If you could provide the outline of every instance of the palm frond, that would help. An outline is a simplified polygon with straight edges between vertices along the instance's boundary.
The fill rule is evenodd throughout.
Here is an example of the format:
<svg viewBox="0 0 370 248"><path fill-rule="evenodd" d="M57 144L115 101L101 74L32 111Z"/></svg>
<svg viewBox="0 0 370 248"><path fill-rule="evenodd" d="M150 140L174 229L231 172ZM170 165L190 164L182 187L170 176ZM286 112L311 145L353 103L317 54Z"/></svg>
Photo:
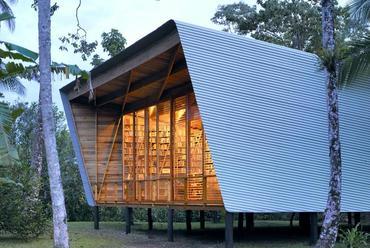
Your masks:
<svg viewBox="0 0 370 248"><path fill-rule="evenodd" d="M357 78L361 75L366 76L370 76L370 36L368 35L361 39L354 41L349 45L349 49L340 67L339 76L339 83L342 85L353 82Z"/></svg>
<svg viewBox="0 0 370 248"><path fill-rule="evenodd" d="M14 92L18 94L23 96L25 93L26 89L24 85L19 81L17 77L7 77L9 78L0 79L0 93L3 89L3 91L9 91Z"/></svg>
<svg viewBox="0 0 370 248"><path fill-rule="evenodd" d="M350 4L349 5L351 17L354 19L364 23L368 22L370 19L370 0L352 0Z"/></svg>
<svg viewBox="0 0 370 248"><path fill-rule="evenodd" d="M6 13L12 16L14 16L12 10L7 2L7 1L3 0L0 0L0 13ZM6 25L8 26L9 30L13 31L15 27L15 21L13 17L12 19L5 20ZM11 3L15 3L17 1L12 0L8 1L9 2Z"/></svg>
<svg viewBox="0 0 370 248"><path fill-rule="evenodd" d="M6 12L2 13L0 13L0 22L4 21L8 21L8 20L16 18L14 16Z"/></svg>
<svg viewBox="0 0 370 248"><path fill-rule="evenodd" d="M11 116L10 110L8 104L3 102L0 102L0 166L2 165L6 165L12 163L13 163L19 159L18 154L16 149L9 141L9 131L11 128L12 121Z"/></svg>

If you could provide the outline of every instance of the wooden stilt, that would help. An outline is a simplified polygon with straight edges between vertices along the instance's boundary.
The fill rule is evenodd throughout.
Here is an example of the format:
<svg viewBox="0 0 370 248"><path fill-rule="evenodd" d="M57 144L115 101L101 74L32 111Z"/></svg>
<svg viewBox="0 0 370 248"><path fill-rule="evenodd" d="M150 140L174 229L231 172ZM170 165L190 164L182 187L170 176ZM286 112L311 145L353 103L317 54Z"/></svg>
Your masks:
<svg viewBox="0 0 370 248"><path fill-rule="evenodd" d="M299 225L300 229L303 233L307 234L309 233L310 219L310 213L306 212L303 212L299 213Z"/></svg>
<svg viewBox="0 0 370 248"><path fill-rule="evenodd" d="M192 215L192 211L190 210L186 210L186 231L188 234L191 233L191 225Z"/></svg>
<svg viewBox="0 0 370 248"><path fill-rule="evenodd" d="M348 223L348 227L351 228L352 228L352 214L353 213L349 212L347 214Z"/></svg>
<svg viewBox="0 0 370 248"><path fill-rule="evenodd" d="M174 210L170 208L168 209L167 218L167 234L168 240L169 242L173 242L174 241L173 226L173 220Z"/></svg>
<svg viewBox="0 0 370 248"><path fill-rule="evenodd" d="M238 213L238 232L240 235L243 231L243 228L244 214L242 213Z"/></svg>
<svg viewBox="0 0 370 248"><path fill-rule="evenodd" d="M152 213L152 209L150 208L148 208L147 213L148 225L148 229L149 231L153 230L153 222Z"/></svg>
<svg viewBox="0 0 370 248"><path fill-rule="evenodd" d="M361 222L361 216L360 212L355 212L354 215L354 224L355 226Z"/></svg>
<svg viewBox="0 0 370 248"><path fill-rule="evenodd" d="M199 217L200 215L200 229L203 230L205 229L205 214L204 210L200 210Z"/></svg>
<svg viewBox="0 0 370 248"><path fill-rule="evenodd" d="M225 248L232 248L233 246L233 213L227 212L226 210L225 215Z"/></svg>
<svg viewBox="0 0 370 248"><path fill-rule="evenodd" d="M252 231L254 228L254 213L247 213L245 214L246 218L246 227L247 231Z"/></svg>
<svg viewBox="0 0 370 248"><path fill-rule="evenodd" d="M97 230L99 229L99 223L100 219L99 212L99 208L98 206L94 206L93 209L93 213L94 225L94 229Z"/></svg>
<svg viewBox="0 0 370 248"><path fill-rule="evenodd" d="M309 243L311 246L316 244L316 243L318 239L318 218L317 213L309 213L310 229L310 238Z"/></svg>
<svg viewBox="0 0 370 248"><path fill-rule="evenodd" d="M126 234L132 233L131 232L131 222L132 208L130 207L126 207L125 212L125 217L126 231L125 229Z"/></svg>
<svg viewBox="0 0 370 248"><path fill-rule="evenodd" d="M134 225L134 215L133 212L134 214L134 209L132 208L130 208L130 224L131 226Z"/></svg>

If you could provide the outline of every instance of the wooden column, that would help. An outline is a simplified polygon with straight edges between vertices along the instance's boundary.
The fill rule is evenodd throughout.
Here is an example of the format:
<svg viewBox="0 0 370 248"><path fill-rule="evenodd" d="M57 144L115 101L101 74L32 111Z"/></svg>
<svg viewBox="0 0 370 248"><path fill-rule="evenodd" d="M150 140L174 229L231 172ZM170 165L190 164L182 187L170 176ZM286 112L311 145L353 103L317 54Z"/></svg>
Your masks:
<svg viewBox="0 0 370 248"><path fill-rule="evenodd" d="M131 232L131 228L132 212L132 208L130 207L126 207L125 212L125 216L126 232L125 230L126 234L132 233Z"/></svg>
<svg viewBox="0 0 370 248"><path fill-rule="evenodd" d="M225 211L225 248L232 248L233 246L233 213L232 213Z"/></svg>
<svg viewBox="0 0 370 248"><path fill-rule="evenodd" d="M173 222L174 210L170 208L168 209L167 218L167 234L168 240L169 242L173 242L174 241L173 226Z"/></svg>
<svg viewBox="0 0 370 248"><path fill-rule="evenodd" d="M360 212L355 212L354 215L354 224L355 226L361 222L361 216Z"/></svg>
<svg viewBox="0 0 370 248"><path fill-rule="evenodd" d="M149 231L153 230L153 222L152 213L152 209L150 208L148 208L147 213L148 225L148 229Z"/></svg>
<svg viewBox="0 0 370 248"><path fill-rule="evenodd" d="M199 217L200 215L200 229L203 230L205 229L205 214L204 210L200 210Z"/></svg>
<svg viewBox="0 0 370 248"><path fill-rule="evenodd" d="M310 238L309 243L311 246L316 244L316 243L318 239L318 216L316 212L312 212L314 213L309 213L310 229Z"/></svg>
<svg viewBox="0 0 370 248"><path fill-rule="evenodd" d="M310 233L309 232L310 220L310 213L306 212L303 212L299 213L299 226L302 232L306 234Z"/></svg>
<svg viewBox="0 0 370 248"><path fill-rule="evenodd" d="M347 214L348 223L348 227L351 228L352 228L352 214L353 213L349 212Z"/></svg>
<svg viewBox="0 0 370 248"><path fill-rule="evenodd" d="M245 214L246 220L246 230L248 231L252 231L254 228L254 213L247 213Z"/></svg>
<svg viewBox="0 0 370 248"><path fill-rule="evenodd" d="M94 225L94 229L97 230L99 229L99 223L100 219L99 212L99 208L98 206L94 206L93 209L93 213Z"/></svg>
<svg viewBox="0 0 370 248"><path fill-rule="evenodd" d="M238 213L238 232L240 235L243 231L243 228L244 214L242 213Z"/></svg>
<svg viewBox="0 0 370 248"><path fill-rule="evenodd" d="M188 234L191 233L191 225L192 215L192 211L190 210L186 210L186 231Z"/></svg>

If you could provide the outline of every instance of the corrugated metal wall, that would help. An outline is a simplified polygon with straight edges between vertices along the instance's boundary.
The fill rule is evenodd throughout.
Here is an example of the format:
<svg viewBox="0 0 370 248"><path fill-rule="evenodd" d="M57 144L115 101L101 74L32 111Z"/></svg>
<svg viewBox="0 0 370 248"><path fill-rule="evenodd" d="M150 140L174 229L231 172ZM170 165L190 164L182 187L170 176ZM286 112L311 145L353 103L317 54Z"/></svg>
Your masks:
<svg viewBox="0 0 370 248"><path fill-rule="evenodd" d="M188 67L210 146L220 184L225 206L228 211L237 212L324 211L327 197L329 169L324 71L320 71L317 57L311 54L234 35L177 22L178 28ZM362 84L353 88L347 87L341 95L341 126L343 149L343 211L361 211L370 210L370 171L369 167L370 151L370 112L369 85Z"/></svg>
<svg viewBox="0 0 370 248"><path fill-rule="evenodd" d="M343 170L343 184L342 207L344 211L370 211L370 86L369 79L362 77L356 82L346 86L340 93L339 111L340 115L340 125L342 148Z"/></svg>

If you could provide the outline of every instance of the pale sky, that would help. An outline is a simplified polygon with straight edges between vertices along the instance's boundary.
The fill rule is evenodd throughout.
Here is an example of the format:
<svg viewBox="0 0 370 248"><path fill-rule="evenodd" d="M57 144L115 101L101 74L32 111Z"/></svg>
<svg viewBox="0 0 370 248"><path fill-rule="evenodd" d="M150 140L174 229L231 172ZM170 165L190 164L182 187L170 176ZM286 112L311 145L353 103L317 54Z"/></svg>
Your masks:
<svg viewBox="0 0 370 248"><path fill-rule="evenodd" d="M79 11L80 24L87 30L88 34L87 38L91 41L98 40L100 43L102 32L106 32L113 28L118 29L128 41L128 46L158 27L170 19L173 19L215 29L221 29L221 27L214 24L210 21L217 8L218 5L237 2L240 0L125 0L82 0L82 4ZM76 64L85 69L92 69L88 62L83 62L79 55L75 55L72 51L66 52L62 52L58 49L61 43L57 38L67 35L68 32L75 32L76 28L75 10L78 4L78 0L66 0L62 1L58 1L59 8L52 17L52 32L51 36L52 46L52 60L56 62L61 62L69 64ZM1 40L12 42L23 46L34 51L38 52L37 12L31 8L32 0L23 0L12 6L13 11L16 18L16 27L14 32L10 33L6 27L2 26L0 30ZM27 89L26 96L19 96L10 93L6 94L7 99L12 102L16 100L21 101L38 101L38 84L34 82L26 82L23 83ZM62 109L61 102L58 89L72 80L62 80L55 78L53 82L53 101L57 103L58 107ZM245 2L251 5L255 4L256 0L245 0ZM103 55L102 51L98 50L99 54ZM344 3L343 0L338 2Z"/></svg>

